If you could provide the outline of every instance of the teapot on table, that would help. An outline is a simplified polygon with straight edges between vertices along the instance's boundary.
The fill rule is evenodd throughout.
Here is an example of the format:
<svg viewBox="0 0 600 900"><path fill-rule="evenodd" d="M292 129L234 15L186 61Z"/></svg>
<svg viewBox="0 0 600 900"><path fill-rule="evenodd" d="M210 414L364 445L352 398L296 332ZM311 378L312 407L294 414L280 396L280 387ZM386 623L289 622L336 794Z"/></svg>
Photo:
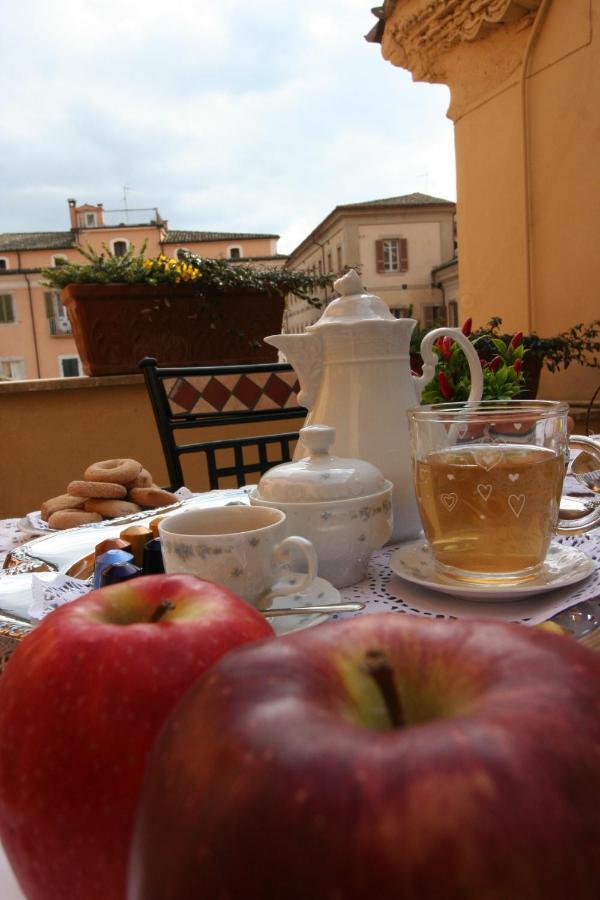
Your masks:
<svg viewBox="0 0 600 900"><path fill-rule="evenodd" d="M459 328L443 327L430 331L422 341L423 374L419 377L412 375L410 368L410 336L417 322L413 319L396 319L385 302L375 295L363 293L361 281L356 271L351 270L333 284L341 296L329 304L318 321L301 334L281 334L265 338L266 342L276 347L283 353L298 375L301 389L297 400L309 410L305 424L333 425L336 430L335 453L340 456L362 459L371 462L393 483L393 542L411 539L420 534L421 526L412 481L410 442L406 410L419 404L422 390L434 375L436 362L433 344L440 336L448 335L459 344L467 356L471 379L470 401L482 399L483 381L480 361L471 343ZM294 458L302 458L307 453L299 442Z"/></svg>

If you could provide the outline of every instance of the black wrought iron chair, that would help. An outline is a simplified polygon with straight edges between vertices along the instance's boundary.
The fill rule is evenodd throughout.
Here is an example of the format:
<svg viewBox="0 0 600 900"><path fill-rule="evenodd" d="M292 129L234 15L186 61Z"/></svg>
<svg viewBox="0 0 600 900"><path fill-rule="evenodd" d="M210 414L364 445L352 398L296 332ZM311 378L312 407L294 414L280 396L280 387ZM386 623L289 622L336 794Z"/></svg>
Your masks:
<svg viewBox="0 0 600 900"><path fill-rule="evenodd" d="M178 442L180 434L205 427L251 423L259 429L262 422L305 418L307 410L297 404L299 384L290 364L276 363L202 367L159 367L155 359L147 357L140 362L157 425L172 491L186 484L180 457L190 454L204 454L210 489L224 487L223 480L234 477L238 486L246 485L248 476L263 473L273 466L291 459L298 432L289 432L225 438L221 440Z"/></svg>

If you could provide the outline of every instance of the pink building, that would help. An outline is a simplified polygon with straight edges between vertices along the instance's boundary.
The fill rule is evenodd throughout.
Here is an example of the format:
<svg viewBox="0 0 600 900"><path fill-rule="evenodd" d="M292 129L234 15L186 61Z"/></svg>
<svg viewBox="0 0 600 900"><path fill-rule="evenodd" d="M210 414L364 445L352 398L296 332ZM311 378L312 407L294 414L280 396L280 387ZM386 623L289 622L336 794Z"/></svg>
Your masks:
<svg viewBox="0 0 600 900"><path fill-rule="evenodd" d="M146 243L146 255L155 256L161 253L172 257L181 247L205 257L258 262L262 265L281 265L287 257L277 253L278 235L266 234L171 230L156 209L104 210L103 205L78 204L72 198L68 202L70 222L69 230L57 232L0 233L0 379L28 379L76 376L83 374L66 312L60 301L60 292L44 287L41 268L61 265L64 261L85 262L78 248L90 246L99 252L106 245L115 255L123 255L131 245L139 250Z"/></svg>

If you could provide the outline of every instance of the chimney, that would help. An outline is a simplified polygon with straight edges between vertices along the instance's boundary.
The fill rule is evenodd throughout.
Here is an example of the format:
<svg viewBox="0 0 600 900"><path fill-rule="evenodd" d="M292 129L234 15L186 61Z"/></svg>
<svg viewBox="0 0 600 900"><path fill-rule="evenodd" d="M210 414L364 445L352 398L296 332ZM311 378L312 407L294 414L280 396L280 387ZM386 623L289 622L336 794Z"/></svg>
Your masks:
<svg viewBox="0 0 600 900"><path fill-rule="evenodd" d="M77 229L76 203L76 199L70 198L69 197L68 202L70 221L70 226L72 230Z"/></svg>

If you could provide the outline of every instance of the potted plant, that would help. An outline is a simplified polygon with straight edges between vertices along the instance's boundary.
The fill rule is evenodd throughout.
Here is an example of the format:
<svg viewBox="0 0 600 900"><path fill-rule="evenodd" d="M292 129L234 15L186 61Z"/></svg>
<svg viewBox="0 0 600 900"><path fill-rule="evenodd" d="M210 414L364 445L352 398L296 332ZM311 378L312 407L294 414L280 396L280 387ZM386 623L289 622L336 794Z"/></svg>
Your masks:
<svg viewBox="0 0 600 900"><path fill-rule="evenodd" d="M314 288L331 284L334 278L279 268L256 267L217 259L202 258L181 250L177 259L164 257L145 258L145 245L139 253L131 246L123 256L114 256L106 246L100 254L90 248L80 251L87 261L43 270L46 286L61 289L61 298L67 309L78 350L86 375L103 375L139 372L139 361L145 356L154 356L161 365L208 365L275 361L277 351L263 342L264 336L280 331L285 297L289 292L308 300Z"/></svg>
<svg viewBox="0 0 600 900"><path fill-rule="evenodd" d="M600 320L586 324L580 323L552 338L541 338L536 334L524 335L520 332L514 335L504 334L499 330L503 320L494 316L484 328L472 332L470 318L463 327L463 331L470 339L476 348L482 364L484 377L484 399L532 398L536 397L542 366L553 372L568 368L571 363L600 368ZM439 340L434 347L439 360L435 377L423 391L423 403L467 400L470 382L466 359L456 344L448 338ZM416 326L411 339L411 366L420 374L421 361L418 351L423 337L431 328Z"/></svg>

